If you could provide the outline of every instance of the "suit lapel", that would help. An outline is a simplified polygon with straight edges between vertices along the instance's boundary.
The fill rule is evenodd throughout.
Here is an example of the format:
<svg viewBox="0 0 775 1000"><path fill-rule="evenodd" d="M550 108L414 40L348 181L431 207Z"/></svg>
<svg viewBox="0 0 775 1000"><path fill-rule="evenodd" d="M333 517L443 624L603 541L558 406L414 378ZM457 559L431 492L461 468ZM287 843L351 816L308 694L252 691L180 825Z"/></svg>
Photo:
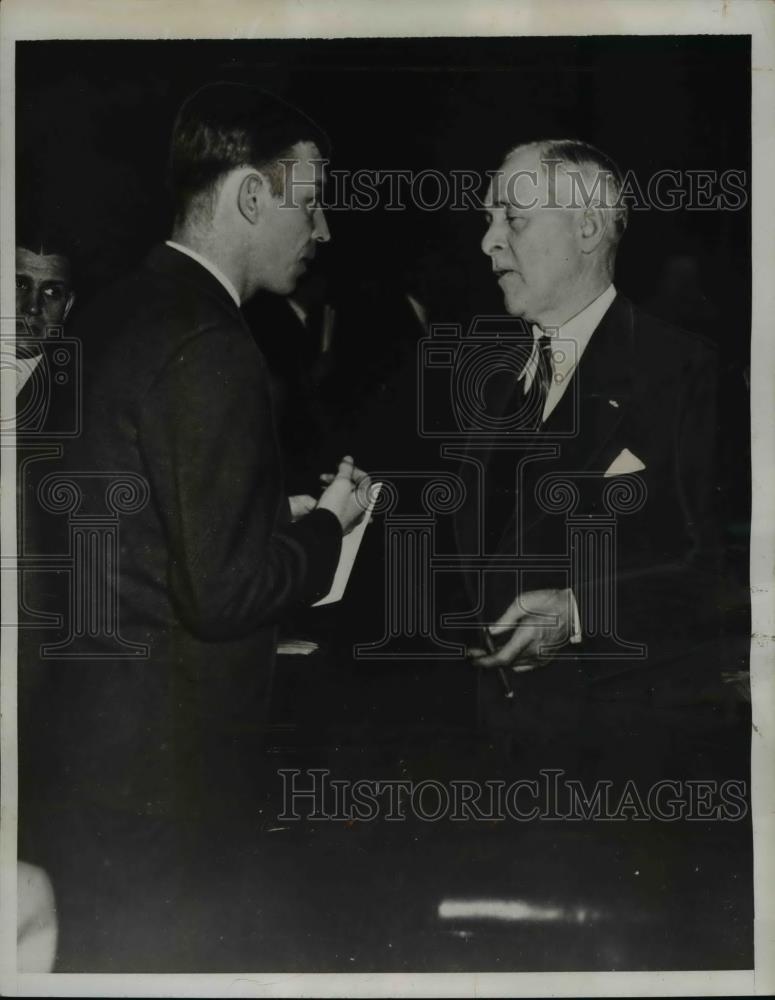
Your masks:
<svg viewBox="0 0 775 1000"><path fill-rule="evenodd" d="M526 463L524 475L518 485L519 501L511 506L515 516L504 526L501 542L518 528L518 537L525 537L547 514L535 501L535 484L545 475L586 471L593 468L627 413L632 395L634 355L634 320L632 303L618 294L595 331L575 370L570 385L540 431L524 441L527 450L547 453L556 452L555 456ZM494 439L473 433L461 450L475 457L488 467L487 486L493 488L492 467L500 452L493 447ZM466 503L456 520L459 540L465 539L465 552L475 547L473 518L482 516L481 510L474 514L474 505ZM488 402L488 413L505 414L515 387L513 381L503 380ZM463 463L460 472L470 490L475 480L470 463ZM517 516L521 524L515 525Z"/></svg>
<svg viewBox="0 0 775 1000"><path fill-rule="evenodd" d="M538 435L541 442L556 442L560 447L556 459L532 464L522 485L525 495L523 531L529 532L547 513L534 502L534 488L537 480L547 474L570 474L595 469L607 445L627 413L631 398L633 381L634 347L633 307L628 300L618 295L595 331L573 375L570 385Z"/></svg>

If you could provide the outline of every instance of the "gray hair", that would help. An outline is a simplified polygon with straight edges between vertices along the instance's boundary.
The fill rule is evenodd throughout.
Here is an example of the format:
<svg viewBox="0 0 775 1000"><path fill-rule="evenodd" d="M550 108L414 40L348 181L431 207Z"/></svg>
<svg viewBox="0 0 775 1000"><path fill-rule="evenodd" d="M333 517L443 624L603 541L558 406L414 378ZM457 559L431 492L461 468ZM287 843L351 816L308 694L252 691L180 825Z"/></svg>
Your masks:
<svg viewBox="0 0 775 1000"><path fill-rule="evenodd" d="M628 209L621 199L623 175L619 167L610 157L588 142L574 139L543 139L522 143L510 150L509 155L528 147L536 147L543 162L558 163L570 175L575 191L581 191L585 206L592 204L595 192L604 187L604 193L601 205L611 211L613 224L612 247L616 247L626 228L628 219ZM581 172L591 170L595 176L591 191L587 189Z"/></svg>

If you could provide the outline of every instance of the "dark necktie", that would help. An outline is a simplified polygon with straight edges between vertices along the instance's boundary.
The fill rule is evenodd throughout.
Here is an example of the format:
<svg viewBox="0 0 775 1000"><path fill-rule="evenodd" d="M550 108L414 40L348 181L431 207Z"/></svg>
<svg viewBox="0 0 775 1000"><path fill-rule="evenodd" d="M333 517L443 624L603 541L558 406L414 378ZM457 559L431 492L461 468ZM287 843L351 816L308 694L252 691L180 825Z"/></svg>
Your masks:
<svg viewBox="0 0 775 1000"><path fill-rule="evenodd" d="M536 353L529 356L535 365L532 380L526 392L524 380L520 378L515 385L512 379L513 428L523 435L531 436L540 430L545 404L553 376L551 342L549 336L543 334L536 341ZM514 451L507 448L502 450L494 450L489 457L487 479L488 486L484 500L484 513L488 546L492 547L513 517L515 509L515 469L516 461ZM515 438L515 446L520 439Z"/></svg>
<svg viewBox="0 0 775 1000"><path fill-rule="evenodd" d="M525 395L523 406L524 419L523 426L525 430L538 430L542 425L544 408L553 376L551 342L549 337L544 334L537 339L537 362L533 379Z"/></svg>

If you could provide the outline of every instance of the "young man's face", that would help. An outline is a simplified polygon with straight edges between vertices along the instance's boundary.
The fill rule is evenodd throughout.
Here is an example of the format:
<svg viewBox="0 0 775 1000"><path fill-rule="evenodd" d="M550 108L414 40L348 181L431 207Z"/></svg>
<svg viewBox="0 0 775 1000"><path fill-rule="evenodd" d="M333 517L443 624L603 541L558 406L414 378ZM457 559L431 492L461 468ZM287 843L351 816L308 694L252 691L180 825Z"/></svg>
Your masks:
<svg viewBox="0 0 775 1000"><path fill-rule="evenodd" d="M66 257L57 254L39 253L25 247L16 247L16 300L17 334L44 338L48 327L57 327L63 324L70 310L74 297L71 285L70 266Z"/></svg>
<svg viewBox="0 0 775 1000"><path fill-rule="evenodd" d="M549 191L546 167L541 164L538 150L527 146L508 157L491 184L487 200L487 231L482 241L482 249L490 258L509 313L534 323L563 322L563 301L571 295L579 276L581 256L578 240L578 212L573 208L546 207L553 204L568 205L564 192ZM558 173L558 180L564 181L562 173Z"/></svg>
<svg viewBox="0 0 775 1000"><path fill-rule="evenodd" d="M264 214L256 233L256 263L262 289L284 295L292 293L299 279L306 271L319 243L329 242L330 235L323 211L320 205L322 174L321 154L313 142L296 143L291 152L291 162L284 165L285 193L267 196L264 203Z"/></svg>

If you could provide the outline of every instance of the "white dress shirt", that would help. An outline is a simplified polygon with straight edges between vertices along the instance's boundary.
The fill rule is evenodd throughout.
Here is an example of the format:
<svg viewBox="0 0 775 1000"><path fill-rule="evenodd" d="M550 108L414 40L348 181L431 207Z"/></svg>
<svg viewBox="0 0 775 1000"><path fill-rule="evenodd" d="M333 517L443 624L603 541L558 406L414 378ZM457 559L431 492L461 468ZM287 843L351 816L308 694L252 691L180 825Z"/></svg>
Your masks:
<svg viewBox="0 0 775 1000"><path fill-rule="evenodd" d="M170 240L166 240L166 245L192 258L209 271L223 286L226 289L238 308L241 306L239 294L230 279L213 263L195 251L185 246Z"/></svg>
<svg viewBox="0 0 775 1000"><path fill-rule="evenodd" d="M21 391L28 380L32 375L34 371L41 361L42 355L38 354L31 357L16 357L14 360L16 379L16 395L18 396Z"/></svg>
<svg viewBox="0 0 775 1000"><path fill-rule="evenodd" d="M538 340L544 335L565 342L552 349L552 366L553 376L543 411L542 422L546 421L561 399L592 336L617 294L614 285L610 284L607 289L581 311L561 326L543 330L535 323L532 328L534 343L533 350L520 376L524 381L525 393L529 390L536 373L538 358Z"/></svg>

